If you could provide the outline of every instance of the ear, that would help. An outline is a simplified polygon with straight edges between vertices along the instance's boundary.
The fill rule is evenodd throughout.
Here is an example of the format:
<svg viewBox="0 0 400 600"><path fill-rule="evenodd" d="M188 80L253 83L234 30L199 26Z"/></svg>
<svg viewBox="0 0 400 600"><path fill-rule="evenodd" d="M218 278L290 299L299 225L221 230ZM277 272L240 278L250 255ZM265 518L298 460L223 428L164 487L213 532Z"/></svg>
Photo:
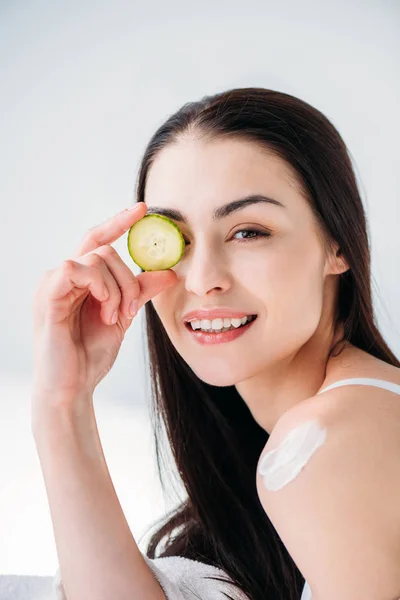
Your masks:
<svg viewBox="0 0 400 600"><path fill-rule="evenodd" d="M325 266L325 274L335 274L339 275L349 270L350 268L341 250L336 242L335 243L332 251L327 258Z"/></svg>

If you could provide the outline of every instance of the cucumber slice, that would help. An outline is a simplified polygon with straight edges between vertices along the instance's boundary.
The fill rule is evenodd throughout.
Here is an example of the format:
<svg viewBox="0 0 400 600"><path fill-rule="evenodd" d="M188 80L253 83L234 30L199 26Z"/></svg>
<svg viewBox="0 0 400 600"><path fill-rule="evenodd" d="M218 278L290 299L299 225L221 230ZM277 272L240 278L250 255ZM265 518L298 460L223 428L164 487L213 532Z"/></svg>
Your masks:
<svg viewBox="0 0 400 600"><path fill-rule="evenodd" d="M165 216L154 214L145 215L129 229L127 242L129 254L135 263L141 268L146 271L166 270L178 263L183 254L185 247L185 242L182 233L176 224Z"/></svg>

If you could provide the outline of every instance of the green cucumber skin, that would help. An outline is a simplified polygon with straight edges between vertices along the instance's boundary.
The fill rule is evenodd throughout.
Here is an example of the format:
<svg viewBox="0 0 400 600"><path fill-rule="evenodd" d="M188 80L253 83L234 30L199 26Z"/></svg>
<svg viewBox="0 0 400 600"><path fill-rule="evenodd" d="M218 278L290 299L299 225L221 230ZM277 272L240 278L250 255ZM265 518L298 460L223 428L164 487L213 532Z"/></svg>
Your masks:
<svg viewBox="0 0 400 600"><path fill-rule="evenodd" d="M184 252L185 246L185 242L181 231L177 225L171 220L163 215L159 215L155 213L150 214L146 215L138 221L129 229L127 239L127 245L129 254L136 265L144 271L151 272L163 270L167 270L171 268L177 264L181 259ZM131 230L139 223L148 218L154 219L155 218L161 219L168 222L168 224L173 226L178 233L181 241L181 252L176 261L163 268L146 268L135 259L132 255L129 242Z"/></svg>

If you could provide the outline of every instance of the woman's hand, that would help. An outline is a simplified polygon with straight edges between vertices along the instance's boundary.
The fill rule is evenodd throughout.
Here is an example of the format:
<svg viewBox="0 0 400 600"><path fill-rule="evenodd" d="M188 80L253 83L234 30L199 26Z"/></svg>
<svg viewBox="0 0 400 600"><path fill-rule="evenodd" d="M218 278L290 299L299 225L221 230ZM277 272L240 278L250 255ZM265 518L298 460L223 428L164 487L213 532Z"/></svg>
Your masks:
<svg viewBox="0 0 400 600"><path fill-rule="evenodd" d="M146 206L142 203L132 211L124 211L103 224L92 229L87 233L73 258L65 261L56 269L46 272L37 289L34 299L34 381L32 401L31 428L37 449L49 504L65 598L140 598L144 600L165 600L165 595L143 557L132 535L113 485L100 440L92 398L95 387L112 367L132 318L129 306L136 299L139 307L177 280L174 271L145 272L136 277L110 245L146 214ZM116 323L112 319L113 313L117 313Z"/></svg>
<svg viewBox="0 0 400 600"><path fill-rule="evenodd" d="M46 272L40 281L34 296L34 363L33 410L44 408L36 405L50 402L54 405L60 398L64 404L80 396L91 397L96 386L112 368L125 335L136 313L146 302L177 281L173 270L140 273L137 278L110 245L146 214L146 203L138 203L133 210L125 210L87 232L72 259L66 260L57 268Z"/></svg>

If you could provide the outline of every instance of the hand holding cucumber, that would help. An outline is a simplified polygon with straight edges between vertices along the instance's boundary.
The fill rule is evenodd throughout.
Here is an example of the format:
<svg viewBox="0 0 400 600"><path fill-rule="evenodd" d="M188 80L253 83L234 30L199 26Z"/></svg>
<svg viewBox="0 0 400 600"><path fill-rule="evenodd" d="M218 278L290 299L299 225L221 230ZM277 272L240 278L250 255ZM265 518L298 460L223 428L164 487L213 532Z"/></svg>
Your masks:
<svg viewBox="0 0 400 600"><path fill-rule="evenodd" d="M173 270L140 273L137 278L110 244L129 230L129 250L132 257L136 256L143 269L152 270L158 268L167 269L178 261L177 251L180 247L182 235L178 229L163 222L164 217L149 215L145 217L146 203L138 203L133 209L123 211L102 224L91 229L87 232L73 258L65 261L57 268L46 272L41 279L34 296L34 378L33 391L34 409L41 410L43 402L51 402L54 406L60 398L64 404L78 396L90 395L114 364L125 334L138 310L150 299L176 282L177 276ZM152 234L151 220L157 224ZM146 227L137 227L142 220Z"/></svg>

